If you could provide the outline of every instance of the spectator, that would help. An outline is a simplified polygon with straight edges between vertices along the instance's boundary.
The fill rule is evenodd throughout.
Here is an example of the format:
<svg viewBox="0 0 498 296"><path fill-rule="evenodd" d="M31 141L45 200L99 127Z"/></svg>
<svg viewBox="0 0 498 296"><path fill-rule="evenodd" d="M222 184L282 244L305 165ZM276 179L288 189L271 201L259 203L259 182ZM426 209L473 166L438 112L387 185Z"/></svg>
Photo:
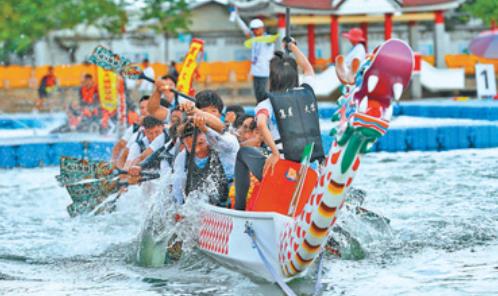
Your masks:
<svg viewBox="0 0 498 296"><path fill-rule="evenodd" d="M36 103L35 109L40 110L41 110L44 104L44 99L46 99L56 90L57 86L58 83L57 78L54 73L54 69L51 65L50 67L49 65L47 74L43 76L40 82L40 83L38 91L39 97Z"/></svg>
<svg viewBox="0 0 498 296"><path fill-rule="evenodd" d="M348 33L343 33L342 36L350 41L353 47L350 51L345 58L345 64L350 70L354 58L359 59L360 64L362 64L366 57L366 49L365 38L361 29L357 28L351 28Z"/></svg>
<svg viewBox="0 0 498 296"><path fill-rule="evenodd" d="M148 81L142 79L138 81L138 83L139 91L141 96L147 95L151 94L154 87L154 84ZM155 79L155 74L153 69L150 65L149 61L147 58L143 60L142 65L143 71L145 76L150 78Z"/></svg>
<svg viewBox="0 0 498 296"><path fill-rule="evenodd" d="M169 67L168 71L168 75L172 76L174 78L175 84L178 79L179 73L177 70L176 66L176 62L175 61L171 61ZM164 80L164 77L163 78Z"/></svg>
<svg viewBox="0 0 498 296"><path fill-rule="evenodd" d="M85 123L88 124L95 122L97 122L100 116L100 111L99 113L100 105L98 95L98 89L96 84L93 80L92 74L85 74L84 78L81 84L79 92L80 98L80 105L83 111L83 114L85 118Z"/></svg>

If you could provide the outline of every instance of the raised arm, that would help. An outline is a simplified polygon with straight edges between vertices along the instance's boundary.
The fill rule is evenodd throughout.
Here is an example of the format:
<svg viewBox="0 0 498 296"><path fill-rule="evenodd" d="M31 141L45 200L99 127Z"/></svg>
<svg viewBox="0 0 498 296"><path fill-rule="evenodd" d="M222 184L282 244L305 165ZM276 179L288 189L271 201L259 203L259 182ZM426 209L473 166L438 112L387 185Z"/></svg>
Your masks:
<svg viewBox="0 0 498 296"><path fill-rule="evenodd" d="M150 97L148 104L147 109L150 115L161 121L164 121L168 117L169 111L168 109L160 105L161 94L161 90L163 87L167 87L166 83L160 79L158 79L155 83L155 88L153 92Z"/></svg>
<svg viewBox="0 0 498 296"><path fill-rule="evenodd" d="M194 117L195 116L203 117L207 126L220 133L225 129L225 126L221 119L214 115L207 112L203 111L196 107L195 106L192 102L184 102L180 104L180 110L184 111L185 112L190 116Z"/></svg>
<svg viewBox="0 0 498 296"><path fill-rule="evenodd" d="M313 76L314 74L314 70L311 64L307 58L297 46L295 42L296 41L290 41L288 45L289 49L295 57L297 65L303 70L304 77L305 76Z"/></svg>
<svg viewBox="0 0 498 296"><path fill-rule="evenodd" d="M233 19L237 24L239 27L243 32L247 39L248 38L252 36L252 32L251 31L247 25L241 18L238 13L237 10L235 10L231 13L231 17L233 17Z"/></svg>

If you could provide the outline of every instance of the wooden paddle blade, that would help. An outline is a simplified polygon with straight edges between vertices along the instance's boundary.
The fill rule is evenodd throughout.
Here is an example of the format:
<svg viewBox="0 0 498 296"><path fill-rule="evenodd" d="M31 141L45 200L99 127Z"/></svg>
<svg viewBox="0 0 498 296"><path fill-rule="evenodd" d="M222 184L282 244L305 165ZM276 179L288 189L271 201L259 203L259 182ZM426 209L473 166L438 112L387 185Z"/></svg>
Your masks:
<svg viewBox="0 0 498 296"><path fill-rule="evenodd" d="M114 53L110 50L104 47L99 45L94 50L88 60L91 63L108 70L118 73L120 73L124 67L131 63L131 61L125 57Z"/></svg>
<svg viewBox="0 0 498 296"><path fill-rule="evenodd" d="M99 179L113 174L113 164L101 161L94 161L70 157L63 156L60 160L60 175L56 176L57 181L62 185L66 185L78 182L85 179Z"/></svg>
<svg viewBox="0 0 498 296"><path fill-rule="evenodd" d="M93 210L99 203L98 201L94 199L95 200L91 200L83 202L74 203L70 204L67 208L67 211L71 218L72 217L77 217L75 216L91 213Z"/></svg>
<svg viewBox="0 0 498 296"><path fill-rule="evenodd" d="M94 182L83 183L79 184L67 185L66 188L73 202L80 202L87 201L93 199L97 199L102 200L109 195L118 191L120 186L118 176L110 180L104 179L97 180Z"/></svg>
<svg viewBox="0 0 498 296"><path fill-rule="evenodd" d="M141 79L142 77L143 71L141 67L137 65L125 65L121 70L120 74L124 77L130 79L135 79L133 80Z"/></svg>

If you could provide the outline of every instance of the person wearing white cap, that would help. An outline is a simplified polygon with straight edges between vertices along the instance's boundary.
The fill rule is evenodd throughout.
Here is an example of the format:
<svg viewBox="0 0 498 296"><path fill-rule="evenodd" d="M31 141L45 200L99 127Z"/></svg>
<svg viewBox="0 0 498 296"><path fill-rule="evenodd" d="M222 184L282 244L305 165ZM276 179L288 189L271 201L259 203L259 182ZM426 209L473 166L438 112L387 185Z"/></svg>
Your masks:
<svg viewBox="0 0 498 296"><path fill-rule="evenodd" d="M274 52L275 47L273 42L269 42L253 41L251 49L251 73L253 77L253 88L258 103L265 99L268 88L268 82L270 71L269 64ZM235 20L246 36L247 38L258 37L265 35L265 25L261 19L257 18L251 20L248 27L240 17L235 9L231 15L231 19Z"/></svg>

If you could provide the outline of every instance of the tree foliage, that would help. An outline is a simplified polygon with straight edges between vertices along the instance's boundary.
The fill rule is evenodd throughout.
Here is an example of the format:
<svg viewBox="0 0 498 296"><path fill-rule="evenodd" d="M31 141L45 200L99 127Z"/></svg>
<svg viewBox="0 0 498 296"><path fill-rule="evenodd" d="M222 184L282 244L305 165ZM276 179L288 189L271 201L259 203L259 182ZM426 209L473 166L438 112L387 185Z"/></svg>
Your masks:
<svg viewBox="0 0 498 296"><path fill-rule="evenodd" d="M52 31L64 29L70 29L80 24L89 25L95 25L112 33L118 33L126 22L127 18L123 5L113 0L36 0L2 0L0 3L0 60L5 61L10 54L22 55L30 52L35 42L46 36Z"/></svg>
<svg viewBox="0 0 498 296"><path fill-rule="evenodd" d="M142 20L150 21L149 27L153 29L157 32L160 32L166 34L175 34L182 30L187 30L190 24L190 13L187 1L185 0L143 0L146 6L142 13Z"/></svg>
<svg viewBox="0 0 498 296"><path fill-rule="evenodd" d="M121 33L128 20L126 5L132 6L131 11L135 11L148 26L158 32L169 34L188 29L189 21L189 8L186 0L142 0L143 8L139 9L134 0L0 0L0 62L8 61L9 56L13 54L20 56L31 53L36 42L46 36L51 32L64 29L72 29L79 25L93 25L110 33L117 34Z"/></svg>
<svg viewBox="0 0 498 296"><path fill-rule="evenodd" d="M479 18L483 20L485 24L489 25L492 20L498 22L498 0L469 0L464 6L464 10L469 13L474 17Z"/></svg>

